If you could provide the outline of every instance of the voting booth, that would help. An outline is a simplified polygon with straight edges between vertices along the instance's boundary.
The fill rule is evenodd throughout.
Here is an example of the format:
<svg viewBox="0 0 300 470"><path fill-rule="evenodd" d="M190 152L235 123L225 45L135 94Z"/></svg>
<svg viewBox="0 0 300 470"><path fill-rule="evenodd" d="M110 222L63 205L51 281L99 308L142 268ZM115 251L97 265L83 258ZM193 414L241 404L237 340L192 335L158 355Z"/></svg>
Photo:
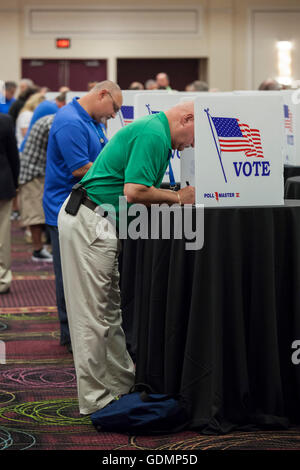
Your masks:
<svg viewBox="0 0 300 470"><path fill-rule="evenodd" d="M194 93L178 92L161 95L157 94L156 91L151 93L136 95L134 99L134 105L136 116L136 118L157 113L162 111L166 111L180 102L183 96L185 100L191 100L200 95L206 95L206 93ZM177 150L173 150L169 166L166 171L163 182L170 183L177 183L181 182L181 152ZM191 159L191 164L193 167L194 161L193 156Z"/></svg>
<svg viewBox="0 0 300 470"><path fill-rule="evenodd" d="M282 112L282 99L280 93L276 96L264 94L259 95L234 94L230 95L218 96L211 94L207 97L203 97L195 99L195 173L196 203L208 206L243 206L282 205L283 201Z"/></svg>
<svg viewBox="0 0 300 470"><path fill-rule="evenodd" d="M299 106L300 102L300 90L284 90L280 92L283 101L282 108L282 114L284 130L285 146L285 158L284 163L287 165L296 166L300 166L300 159L299 138L297 142L296 129L300 128L299 127L300 121L300 110Z"/></svg>
<svg viewBox="0 0 300 470"><path fill-rule="evenodd" d="M76 97L80 98L87 94L89 92L85 91L70 91L66 93L66 104L67 104L72 101L74 97ZM58 90L57 92L47 92L45 95L46 100L53 101L61 94Z"/></svg>
<svg viewBox="0 0 300 470"><path fill-rule="evenodd" d="M135 110L137 118L147 115L154 114L158 113L162 111L166 111L180 102L180 94L178 93L161 95L154 92L150 94L144 94L136 95L134 101ZM164 177L163 182L174 184L177 182L180 182L180 158L181 156L179 151L173 149L172 154L170 160L170 164L167 169Z"/></svg>
<svg viewBox="0 0 300 470"><path fill-rule="evenodd" d="M194 148L190 147L185 149L181 151L180 168L180 179L181 177L180 184L181 188L183 188L188 184L195 187L195 152ZM194 101L198 97L203 97L207 98L212 95L207 92L196 92L198 93L188 94L182 93L181 102L190 100ZM231 96L233 92L217 92L213 95L214 97L219 96Z"/></svg>
<svg viewBox="0 0 300 470"><path fill-rule="evenodd" d="M49 101L53 101L61 94L58 92L47 92L45 95L45 99Z"/></svg>
<svg viewBox="0 0 300 470"><path fill-rule="evenodd" d="M136 117L135 113L134 104L135 96L141 94L148 94L153 93L152 91L140 90L123 90L122 93L123 99L123 103L120 110L117 114L116 118L108 120L107 127L107 134L109 139L119 130L123 127L131 123ZM165 90L155 90L155 93L160 94L165 94L168 92Z"/></svg>
<svg viewBox="0 0 300 470"><path fill-rule="evenodd" d="M71 91L66 93L66 102L67 104L73 100L73 98L77 97L80 98L87 94L89 92L87 91Z"/></svg>
<svg viewBox="0 0 300 470"><path fill-rule="evenodd" d="M132 90L126 90L122 91L123 99L123 103L120 110L114 119L109 119L107 123L107 134L109 140L112 136L123 127L133 122L134 118L134 95L140 92L136 90L130 91Z"/></svg>
<svg viewBox="0 0 300 470"><path fill-rule="evenodd" d="M282 151L282 155L283 163L285 164L289 164L288 161L288 150L287 146L288 146L287 142L285 126L285 122L284 113L285 109L283 97L280 91L272 91L260 90L262 91L254 90L243 90L239 91L235 91L232 93L247 96L265 96L265 95L269 97L274 96L276 100L278 99L278 95L279 93L282 99L281 106L282 129L281 134L282 141L281 145Z"/></svg>

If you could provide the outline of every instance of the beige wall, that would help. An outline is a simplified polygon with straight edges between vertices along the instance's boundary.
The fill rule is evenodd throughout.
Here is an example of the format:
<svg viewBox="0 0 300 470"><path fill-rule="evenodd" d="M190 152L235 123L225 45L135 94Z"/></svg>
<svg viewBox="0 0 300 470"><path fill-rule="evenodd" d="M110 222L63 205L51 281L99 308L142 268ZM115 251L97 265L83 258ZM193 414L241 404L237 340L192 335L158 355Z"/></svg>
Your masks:
<svg viewBox="0 0 300 470"><path fill-rule="evenodd" d="M255 49L252 35L253 31L253 12L257 10L300 10L300 0L266 0L262 2L258 0L191 0L187 3L180 0L151 0L151 8L163 8L172 10L196 6L200 6L202 33L198 35L181 34L180 37L150 35L133 37L123 36L105 38L87 33L79 35L65 34L73 40L69 51L57 50L54 46L54 39L60 34L34 35L28 33L28 8L36 5L53 7L82 8L82 1L74 0L51 0L44 2L33 0L0 0L0 80L20 79L20 66L22 58L106 58L108 62L108 70L109 78L114 80L116 76L116 58L131 57L209 57L208 73L210 86L222 90L241 89L250 88L256 85L253 75L253 53ZM133 10L149 6L149 0L112 0L108 1L88 0L85 6L98 8L102 6L113 8L130 6ZM261 68L263 74L268 71L262 58L255 66ZM299 59L295 53L295 61Z"/></svg>

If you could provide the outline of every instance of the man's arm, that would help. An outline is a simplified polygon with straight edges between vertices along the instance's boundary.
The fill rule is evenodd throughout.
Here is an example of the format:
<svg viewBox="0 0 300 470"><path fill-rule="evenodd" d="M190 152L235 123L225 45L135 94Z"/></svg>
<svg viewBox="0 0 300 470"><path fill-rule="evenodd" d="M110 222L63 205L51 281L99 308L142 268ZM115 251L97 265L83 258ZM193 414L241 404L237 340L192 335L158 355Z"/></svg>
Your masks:
<svg viewBox="0 0 300 470"><path fill-rule="evenodd" d="M170 205L178 203L183 204L191 204L195 203L195 188L192 186L188 186L176 192L175 191L155 188L154 186L148 187L143 185L130 183L126 183L124 186L124 194L127 198L128 203L141 203L146 205L166 203Z"/></svg>
<svg viewBox="0 0 300 470"><path fill-rule="evenodd" d="M76 178L81 179L89 169L92 164L90 160L88 137L85 127L69 122L64 124L56 133L55 136L56 141L62 156L71 174Z"/></svg>
<svg viewBox="0 0 300 470"><path fill-rule="evenodd" d="M87 172L92 165L92 162L89 162L89 163L77 169L72 172L72 175L77 178L82 179L83 177Z"/></svg>

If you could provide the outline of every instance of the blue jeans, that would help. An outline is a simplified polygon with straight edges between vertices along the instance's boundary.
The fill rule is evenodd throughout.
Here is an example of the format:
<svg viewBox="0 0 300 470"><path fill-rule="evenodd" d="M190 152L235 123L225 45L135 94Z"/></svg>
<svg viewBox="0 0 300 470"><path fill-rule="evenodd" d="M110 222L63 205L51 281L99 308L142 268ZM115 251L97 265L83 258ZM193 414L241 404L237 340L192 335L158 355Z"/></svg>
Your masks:
<svg viewBox="0 0 300 470"><path fill-rule="evenodd" d="M51 240L53 261L55 275L56 293L56 298L58 313L60 324L60 344L63 345L71 342L67 315L65 302L61 262L59 242L59 234L57 226L53 226L47 225Z"/></svg>

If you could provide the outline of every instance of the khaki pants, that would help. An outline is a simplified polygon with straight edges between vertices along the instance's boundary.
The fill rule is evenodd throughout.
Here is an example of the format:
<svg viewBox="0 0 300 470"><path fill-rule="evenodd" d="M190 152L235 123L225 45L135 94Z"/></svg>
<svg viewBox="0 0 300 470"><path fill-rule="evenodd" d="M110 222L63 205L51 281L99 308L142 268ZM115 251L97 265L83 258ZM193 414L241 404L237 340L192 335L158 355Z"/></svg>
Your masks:
<svg viewBox="0 0 300 470"><path fill-rule="evenodd" d="M37 177L27 183L20 185L19 190L19 203L21 219L21 225L24 227L43 224L45 223L45 219L42 200L43 198L44 183L45 177Z"/></svg>
<svg viewBox="0 0 300 470"><path fill-rule="evenodd" d="M10 220L12 208L12 200L0 200L0 292L6 292L9 288L11 284L12 279L11 266L11 224Z"/></svg>
<svg viewBox="0 0 300 470"><path fill-rule="evenodd" d="M120 307L119 275L118 268L118 255L120 242L113 232L113 228L107 219L101 217L85 206L81 205L77 215L73 216L65 212L66 201L59 212L58 223L63 281L77 380L80 414L89 414L105 406L117 395L127 393L134 382L134 365L127 351L124 332L121 327L122 318ZM108 231L114 238L101 240L103 233Z"/></svg>

